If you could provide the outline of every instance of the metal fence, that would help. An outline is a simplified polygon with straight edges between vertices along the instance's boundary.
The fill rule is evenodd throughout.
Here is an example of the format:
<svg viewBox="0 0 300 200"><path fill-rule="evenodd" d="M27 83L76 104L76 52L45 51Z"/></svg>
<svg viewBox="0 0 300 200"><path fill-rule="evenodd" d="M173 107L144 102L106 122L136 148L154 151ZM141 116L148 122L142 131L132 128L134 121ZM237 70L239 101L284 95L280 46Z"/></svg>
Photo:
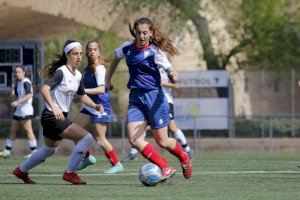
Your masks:
<svg viewBox="0 0 300 200"><path fill-rule="evenodd" d="M190 127L189 129L183 129L183 131L186 135L186 137L196 139L205 137L209 137L214 138L214 137L223 138L270 138L293 137L300 137L300 115L298 114L296 115L256 116L241 117L219 116L200 116L196 117L192 116L177 116L175 121L179 121L183 118L187 118L195 123L200 120L203 119L225 118L228 120L228 129L218 130L205 130L197 128ZM122 118L116 118L116 121L111 122L109 128L107 132L107 136L110 137L125 138L127 134L126 133L126 129L125 120ZM9 133L10 123L11 119L0 119L0 137L3 138L7 137ZM33 119L33 129L37 136L42 136L42 129L39 129L40 122L40 118L38 116ZM26 136L21 129L18 136L22 138ZM180 129L180 123L177 123L177 124ZM88 127L89 130L91 127Z"/></svg>

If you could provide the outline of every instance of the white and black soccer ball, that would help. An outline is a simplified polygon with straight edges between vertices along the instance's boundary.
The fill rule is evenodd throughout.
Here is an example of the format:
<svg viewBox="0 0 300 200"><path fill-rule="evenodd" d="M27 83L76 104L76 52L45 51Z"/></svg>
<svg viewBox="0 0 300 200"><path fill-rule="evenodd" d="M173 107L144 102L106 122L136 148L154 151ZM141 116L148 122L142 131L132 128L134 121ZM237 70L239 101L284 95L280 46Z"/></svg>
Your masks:
<svg viewBox="0 0 300 200"><path fill-rule="evenodd" d="M139 179L144 186L154 186L158 184L162 179L162 172L160 168L156 165L152 163L148 163L144 165L143 165L140 170L139 173Z"/></svg>

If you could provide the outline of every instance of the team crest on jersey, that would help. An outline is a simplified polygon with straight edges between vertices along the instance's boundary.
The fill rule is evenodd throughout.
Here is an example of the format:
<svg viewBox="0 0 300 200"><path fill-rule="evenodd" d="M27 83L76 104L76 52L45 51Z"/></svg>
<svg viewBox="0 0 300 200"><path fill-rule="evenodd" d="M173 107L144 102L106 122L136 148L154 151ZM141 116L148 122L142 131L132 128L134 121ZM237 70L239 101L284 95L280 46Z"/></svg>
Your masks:
<svg viewBox="0 0 300 200"><path fill-rule="evenodd" d="M128 57L130 55L131 51L129 49L127 52Z"/></svg>
<svg viewBox="0 0 300 200"><path fill-rule="evenodd" d="M74 94L74 91L72 90L67 90L66 93L69 97L70 96Z"/></svg>

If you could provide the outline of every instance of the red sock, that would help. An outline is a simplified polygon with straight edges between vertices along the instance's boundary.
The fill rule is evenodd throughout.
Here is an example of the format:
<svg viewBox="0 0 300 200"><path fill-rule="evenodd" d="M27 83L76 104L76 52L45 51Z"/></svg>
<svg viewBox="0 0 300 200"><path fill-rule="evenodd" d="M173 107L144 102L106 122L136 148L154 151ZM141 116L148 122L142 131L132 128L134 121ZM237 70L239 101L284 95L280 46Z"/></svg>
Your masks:
<svg viewBox="0 0 300 200"><path fill-rule="evenodd" d="M92 153L88 150L85 155L84 158L84 159L90 156L91 154Z"/></svg>
<svg viewBox="0 0 300 200"><path fill-rule="evenodd" d="M119 163L119 161L118 157L115 152L113 148L112 150L106 153L105 154L107 158L113 166Z"/></svg>
<svg viewBox="0 0 300 200"><path fill-rule="evenodd" d="M164 168L169 167L168 163L167 163L153 146L149 143L143 148L143 149L141 153L143 156L145 158L151 162L155 164L161 168Z"/></svg>
<svg viewBox="0 0 300 200"><path fill-rule="evenodd" d="M188 155L185 153L181 147L181 146L177 141L174 149L169 151L169 152L177 157L180 161L181 162L183 162L187 160L188 159Z"/></svg>

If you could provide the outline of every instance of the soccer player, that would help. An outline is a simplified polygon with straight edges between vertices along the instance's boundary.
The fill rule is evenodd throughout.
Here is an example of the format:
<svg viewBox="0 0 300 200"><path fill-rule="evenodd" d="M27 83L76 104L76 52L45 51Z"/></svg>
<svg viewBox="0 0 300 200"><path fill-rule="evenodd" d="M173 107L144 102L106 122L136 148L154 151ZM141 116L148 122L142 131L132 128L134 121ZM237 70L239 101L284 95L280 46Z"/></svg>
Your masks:
<svg viewBox="0 0 300 200"><path fill-rule="evenodd" d="M96 103L103 105L104 109L104 113L100 114L97 110L87 106L84 106L76 117L74 121L75 123L84 128L88 126L92 121L94 130L93 135L96 142L99 147L101 147L112 166L103 172L111 175L112 174L122 172L124 171L122 166L117 155L110 142L106 138L106 133L109 122L111 122L111 114L110 91L108 88L105 88L105 76L106 70L104 65L105 61L102 57L101 54L102 49L101 45L98 41L94 40L89 42L86 47L86 55L88 59L88 66L84 69L83 84L85 89L85 93ZM79 171L87 166L95 163L96 159L88 152L78 169Z"/></svg>
<svg viewBox="0 0 300 200"><path fill-rule="evenodd" d="M49 157L55 154L63 138L70 139L77 143L71 154L67 169L64 171L63 180L70 182L73 184L86 184L86 182L77 175L75 171L78 167L84 156L84 155L91 145L93 141L93 136L86 130L72 122L67 117L74 94L79 95L80 100L87 105L103 113L103 107L99 104L95 104L85 93L81 78L82 80L82 75L77 69L82 59L82 47L80 43L73 40L68 40L64 46L63 52L59 59L48 65L47 65L42 69L43 75L49 78L48 82L44 84L41 91L46 103L46 107L43 112L41 118L41 123L43 127L43 133L45 141L45 146L41 148L14 170L13 173L16 177L22 180L27 184L36 184L28 177L28 171L40 164Z"/></svg>
<svg viewBox="0 0 300 200"><path fill-rule="evenodd" d="M160 73L161 77L161 86L169 104L170 112L169 114L170 120L169 128L178 142L181 144L182 148L184 148L185 152L187 152L190 159L192 159L193 153L193 151L187 143L186 137L185 136L182 131L178 128L177 127L174 118L174 108L172 92L172 88L178 88L179 86L177 82L173 83L170 79L167 73L163 68L159 68ZM138 156L138 151L133 147L132 147L129 154L128 154L126 158L123 159L123 162L127 162L134 159Z"/></svg>
<svg viewBox="0 0 300 200"><path fill-rule="evenodd" d="M32 105L33 89L31 81L25 77L25 70L23 66L17 66L15 69L15 77L17 81L14 90L14 94L17 98L17 100L12 101L11 106L15 108L15 111L12 118L10 130L10 133L6 141L5 146L5 150L0 152L0 158L7 158L10 156L14 141L16 139L18 128L23 127L28 138L28 143L32 153L23 158L27 158L31 156L37 149L37 142L34 134L32 128L32 123L31 119L33 116L33 107Z"/></svg>
<svg viewBox="0 0 300 200"><path fill-rule="evenodd" d="M127 129L129 141L146 159L160 167L162 171L162 181L170 177L175 173L175 169L169 165L167 160L160 155L154 146L149 143L142 137L148 124L150 125L154 139L159 146L166 149L172 154L178 158L181 164L183 174L186 179L190 178L192 174L192 166L187 153L183 151L179 143L172 138L168 138L169 110L169 106L161 87L161 79L159 71L159 67L163 67L176 82L177 75L172 71L172 67L165 54L165 52L173 56L179 53L169 38L158 30L149 18L140 18L134 22L133 28L129 23L129 28L130 32L134 38L134 40L123 43L120 47L115 50L115 54L112 60L111 65L107 72L107 87L110 85L112 76L121 59L125 58L129 71L130 77L127 86L130 90L129 98L129 102L127 114Z"/></svg>

